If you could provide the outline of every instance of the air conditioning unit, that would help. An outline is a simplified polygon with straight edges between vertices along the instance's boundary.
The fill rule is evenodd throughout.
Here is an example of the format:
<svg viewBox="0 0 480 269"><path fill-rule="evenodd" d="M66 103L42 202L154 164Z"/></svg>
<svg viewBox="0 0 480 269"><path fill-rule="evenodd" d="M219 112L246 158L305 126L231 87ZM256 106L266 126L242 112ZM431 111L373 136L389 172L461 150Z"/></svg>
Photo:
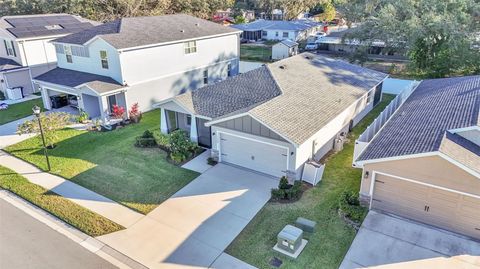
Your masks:
<svg viewBox="0 0 480 269"><path fill-rule="evenodd" d="M341 151L343 148L344 141L344 137L342 136L337 137L334 141L334 151L337 152Z"/></svg>
<svg viewBox="0 0 480 269"><path fill-rule="evenodd" d="M14 88L7 88L6 91L7 99L16 100L21 99L24 97L23 94L23 87L16 87Z"/></svg>

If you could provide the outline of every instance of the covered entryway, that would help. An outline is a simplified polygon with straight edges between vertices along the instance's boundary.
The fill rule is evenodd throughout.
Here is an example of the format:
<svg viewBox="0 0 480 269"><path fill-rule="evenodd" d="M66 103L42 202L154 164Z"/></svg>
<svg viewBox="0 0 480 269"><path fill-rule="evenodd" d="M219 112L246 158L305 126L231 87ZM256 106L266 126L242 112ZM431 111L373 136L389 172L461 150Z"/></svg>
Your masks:
<svg viewBox="0 0 480 269"><path fill-rule="evenodd" d="M289 149L286 147L263 141L223 132L218 132L220 136L220 143L219 147L220 155L220 161L240 166L263 173L277 177L285 176L288 165L288 157Z"/></svg>
<svg viewBox="0 0 480 269"><path fill-rule="evenodd" d="M429 224L478 239L480 239L480 197L465 193L451 190L410 180L385 175L376 173L372 198L371 208L387 212Z"/></svg>

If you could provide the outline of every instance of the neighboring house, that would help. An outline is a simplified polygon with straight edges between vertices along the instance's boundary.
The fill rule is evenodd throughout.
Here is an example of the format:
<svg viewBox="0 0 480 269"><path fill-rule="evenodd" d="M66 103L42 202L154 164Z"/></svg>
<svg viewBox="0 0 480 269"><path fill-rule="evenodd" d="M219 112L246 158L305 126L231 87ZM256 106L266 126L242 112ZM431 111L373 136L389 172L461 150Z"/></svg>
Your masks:
<svg viewBox="0 0 480 269"><path fill-rule="evenodd" d="M300 178L304 162L310 159L319 160L333 148L335 139L339 144L350 129L360 121L381 99L382 82L388 75L341 61L308 53L304 53L259 68L215 84L160 102L157 106L161 108L161 131L167 133L177 129L183 129L190 133L191 140L204 147L212 148L212 154L218 157L220 161L244 167L277 177L285 175Z"/></svg>
<svg viewBox="0 0 480 269"><path fill-rule="evenodd" d="M272 46L272 59L274 60L278 60L290 57L298 54L298 43L290 40L286 39Z"/></svg>
<svg viewBox="0 0 480 269"><path fill-rule="evenodd" d="M360 193L361 199L372 209L388 212L480 239L480 76L423 80L404 103L399 107L356 160L354 166L363 167Z"/></svg>
<svg viewBox="0 0 480 269"><path fill-rule="evenodd" d="M265 40L280 40L289 39L295 41L300 41L306 39L310 35L314 34L321 28L322 24L312 20L305 19L299 20L285 21L265 20L261 19L249 23L233 25L233 27L242 31L241 38L247 40L252 40L257 41L262 39Z"/></svg>
<svg viewBox="0 0 480 269"><path fill-rule="evenodd" d="M215 23L187 15L179 14L160 16L123 18L84 31L54 40L59 67L33 79L41 88L45 108L50 109L56 104L58 98L65 95L71 105L76 105L87 112L91 118L99 118L107 121L114 105L119 105L128 109L135 103L139 103L139 108L144 111L152 109L152 104L184 92L225 79L238 73L239 49L239 31L231 28L222 26Z"/></svg>
<svg viewBox="0 0 480 269"><path fill-rule="evenodd" d="M359 48L363 48L363 43L358 40L345 38L346 34L352 33L358 29L356 28L349 28L345 29L340 29L336 31L328 31L326 36L321 37L316 40L315 43L319 44L319 49L342 53L352 53L359 49ZM367 49L367 53L373 55L403 56L405 54L404 51L398 50L394 50L390 48L386 48L385 42L379 40L373 42L369 45Z"/></svg>
<svg viewBox="0 0 480 269"><path fill-rule="evenodd" d="M30 79L56 67L56 58L55 49L53 45L49 43L53 39L93 27L93 26L99 24L77 16L65 14L44 14L40 15L29 15L7 16L0 18L0 91L7 93L7 97L17 99L30 94L36 91Z"/></svg>
<svg viewBox="0 0 480 269"><path fill-rule="evenodd" d="M235 20L232 18L220 18L216 19L211 20L216 23L220 24L224 26L229 26L235 24Z"/></svg>
<svg viewBox="0 0 480 269"><path fill-rule="evenodd" d="M269 20L284 20L284 12L280 9L273 9L270 13L264 12L259 13L260 19Z"/></svg>

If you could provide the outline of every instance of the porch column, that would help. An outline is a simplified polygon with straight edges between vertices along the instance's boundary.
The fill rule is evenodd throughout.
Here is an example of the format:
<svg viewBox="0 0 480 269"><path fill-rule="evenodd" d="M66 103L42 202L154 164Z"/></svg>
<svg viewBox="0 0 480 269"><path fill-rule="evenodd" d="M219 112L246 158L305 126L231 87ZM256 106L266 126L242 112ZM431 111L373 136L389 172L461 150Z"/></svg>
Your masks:
<svg viewBox="0 0 480 269"><path fill-rule="evenodd" d="M198 135L197 128L196 117L193 115L191 115L190 135L190 140L197 143L198 141Z"/></svg>
<svg viewBox="0 0 480 269"><path fill-rule="evenodd" d="M100 96L98 97L100 109L101 115L101 120L105 123L107 123L109 118L109 113L107 97L105 96Z"/></svg>
<svg viewBox="0 0 480 269"><path fill-rule="evenodd" d="M41 87L41 95L43 103L44 108L47 110L51 110L51 102L49 94L47 89Z"/></svg>
<svg viewBox="0 0 480 269"><path fill-rule="evenodd" d="M161 108L160 123L160 127L161 133L168 134L167 117L166 112L164 108Z"/></svg>

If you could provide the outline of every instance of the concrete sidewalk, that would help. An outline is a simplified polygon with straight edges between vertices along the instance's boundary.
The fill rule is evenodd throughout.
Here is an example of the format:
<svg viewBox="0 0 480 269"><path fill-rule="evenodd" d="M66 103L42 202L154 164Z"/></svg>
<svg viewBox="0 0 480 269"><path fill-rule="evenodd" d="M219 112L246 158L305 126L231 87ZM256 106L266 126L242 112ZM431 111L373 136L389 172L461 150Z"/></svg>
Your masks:
<svg viewBox="0 0 480 269"><path fill-rule="evenodd" d="M19 135L16 133L18 125L26 121L26 120L30 120L34 117L33 116L30 116L23 118L1 125L0 126L0 149L2 149L9 146L20 142L34 136L34 134Z"/></svg>
<svg viewBox="0 0 480 269"><path fill-rule="evenodd" d="M12 156L5 152L0 150L0 165L8 168L20 174L33 183L39 185L60 195L84 207L109 219L125 227L129 227L145 216L136 212L118 203L96 193L74 183L57 176L42 171L36 167L24 161Z"/></svg>

